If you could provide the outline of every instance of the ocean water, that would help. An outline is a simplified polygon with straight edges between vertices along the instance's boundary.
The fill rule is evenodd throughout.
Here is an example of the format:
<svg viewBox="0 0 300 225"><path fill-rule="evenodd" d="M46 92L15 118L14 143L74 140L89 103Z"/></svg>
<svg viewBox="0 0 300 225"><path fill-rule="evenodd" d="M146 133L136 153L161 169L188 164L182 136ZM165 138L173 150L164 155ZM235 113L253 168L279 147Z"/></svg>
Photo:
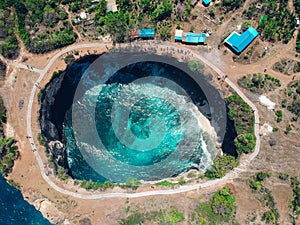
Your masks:
<svg viewBox="0 0 300 225"><path fill-rule="evenodd" d="M92 84L97 74L89 74L82 77L82 82L90 87L73 102L72 109L66 114L63 132L67 142L68 161L73 177L79 179L92 180L100 182L107 180L118 182L124 182L130 177L145 180L156 180L176 176L193 168L204 171L210 166L217 151L216 146L217 135L209 120L210 114L209 107L204 94L199 89L183 72L169 65L152 62L143 62L123 69L116 74L105 84Z"/></svg>
<svg viewBox="0 0 300 225"><path fill-rule="evenodd" d="M8 184L1 174L0 176L0 225L52 225L49 221L42 216L41 212L37 210L31 205L23 199L21 192Z"/></svg>

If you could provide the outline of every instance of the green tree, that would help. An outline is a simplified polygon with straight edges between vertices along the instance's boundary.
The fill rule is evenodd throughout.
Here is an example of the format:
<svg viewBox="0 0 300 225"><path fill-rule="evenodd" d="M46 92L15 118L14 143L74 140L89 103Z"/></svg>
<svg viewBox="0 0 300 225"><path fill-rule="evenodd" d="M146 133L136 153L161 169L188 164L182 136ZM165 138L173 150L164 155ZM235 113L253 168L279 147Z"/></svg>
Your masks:
<svg viewBox="0 0 300 225"><path fill-rule="evenodd" d="M236 137L234 141L237 151L239 154L246 153L250 153L254 148L256 143L256 139L254 135L250 133L245 133L247 134L241 134Z"/></svg>
<svg viewBox="0 0 300 225"><path fill-rule="evenodd" d="M262 221L266 221L268 223L275 224L276 218L275 214L271 211L268 211L264 213L262 217Z"/></svg>
<svg viewBox="0 0 300 225"><path fill-rule="evenodd" d="M235 197L233 196L229 187L225 187L222 189L217 193L213 195L212 200L212 206L213 210L216 214L225 215L223 214L232 215L235 211Z"/></svg>
<svg viewBox="0 0 300 225"><path fill-rule="evenodd" d="M220 178L224 176L229 170L231 170L237 166L238 162L235 158L235 157L227 155L224 154L224 155L215 159L211 168L205 172L205 176L209 178Z"/></svg>

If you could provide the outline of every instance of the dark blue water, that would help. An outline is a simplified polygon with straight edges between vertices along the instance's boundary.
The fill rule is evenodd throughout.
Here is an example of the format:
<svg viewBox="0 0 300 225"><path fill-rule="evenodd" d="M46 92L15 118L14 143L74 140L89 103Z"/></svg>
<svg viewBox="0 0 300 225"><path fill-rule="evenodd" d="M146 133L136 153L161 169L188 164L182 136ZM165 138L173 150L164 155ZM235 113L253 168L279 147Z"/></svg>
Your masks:
<svg viewBox="0 0 300 225"><path fill-rule="evenodd" d="M51 223L42 216L41 212L37 210L31 205L23 199L21 192L8 184L1 174L0 176L0 225L51 225Z"/></svg>

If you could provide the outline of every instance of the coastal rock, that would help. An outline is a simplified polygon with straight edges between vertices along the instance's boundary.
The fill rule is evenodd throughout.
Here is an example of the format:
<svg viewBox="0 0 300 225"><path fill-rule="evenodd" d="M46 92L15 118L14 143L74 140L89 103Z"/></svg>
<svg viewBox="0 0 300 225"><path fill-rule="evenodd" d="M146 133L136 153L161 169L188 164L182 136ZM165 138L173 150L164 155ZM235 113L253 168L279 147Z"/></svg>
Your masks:
<svg viewBox="0 0 300 225"><path fill-rule="evenodd" d="M60 212L55 206L52 202L47 199L43 198L44 199L38 199L35 203L36 208L40 211L41 211L44 217L48 219L51 223L56 224L63 224L65 220L63 213ZM55 215L55 217L54 217L50 215Z"/></svg>
<svg viewBox="0 0 300 225"><path fill-rule="evenodd" d="M70 64L65 71L55 72L51 80L43 89L40 93L39 125L40 125L42 136L46 144L47 149L50 153L53 159L54 165L56 167L61 166L70 171L68 166L65 142L63 134L63 125L66 114L71 107L73 102L74 93L84 71L86 71L81 68L88 67L99 55L90 55L81 58L73 63Z"/></svg>
<svg viewBox="0 0 300 225"><path fill-rule="evenodd" d="M49 152L50 152L54 160L55 165L61 166L65 168L67 167L66 162L65 164L66 153L64 144L59 141L50 141L48 144L49 148Z"/></svg>

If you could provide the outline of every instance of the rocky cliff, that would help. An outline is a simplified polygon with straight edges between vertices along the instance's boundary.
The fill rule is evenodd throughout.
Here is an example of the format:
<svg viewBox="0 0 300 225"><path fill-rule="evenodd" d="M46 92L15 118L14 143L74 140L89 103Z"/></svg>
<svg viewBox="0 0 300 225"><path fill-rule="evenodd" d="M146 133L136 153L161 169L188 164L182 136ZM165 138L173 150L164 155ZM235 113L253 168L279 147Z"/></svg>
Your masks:
<svg viewBox="0 0 300 225"><path fill-rule="evenodd" d="M46 144L47 149L52 156L55 167L60 166L69 169L66 152L66 145L63 133L63 125L67 111L71 108L77 85L86 69L99 55L89 55L79 59L68 66L65 71L55 72L51 80L41 91L39 98L40 102L39 117L39 123L42 136Z"/></svg>

